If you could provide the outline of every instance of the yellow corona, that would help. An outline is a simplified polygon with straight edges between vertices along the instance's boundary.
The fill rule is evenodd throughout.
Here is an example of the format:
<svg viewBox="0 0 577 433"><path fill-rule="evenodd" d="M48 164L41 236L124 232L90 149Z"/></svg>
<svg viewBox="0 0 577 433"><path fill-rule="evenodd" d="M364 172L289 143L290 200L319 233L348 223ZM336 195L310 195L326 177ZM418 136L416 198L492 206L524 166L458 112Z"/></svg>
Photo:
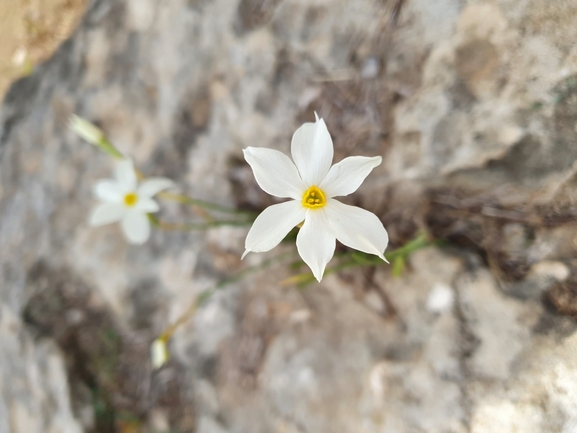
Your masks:
<svg viewBox="0 0 577 433"><path fill-rule="evenodd" d="M319 188L315 186L311 186L303 195L302 205L307 208L312 209L318 209L324 207L326 204L326 200L325 195Z"/></svg>
<svg viewBox="0 0 577 433"><path fill-rule="evenodd" d="M138 198L137 194L133 193L130 193L125 195L124 200L125 204L130 207L135 205L138 200Z"/></svg>

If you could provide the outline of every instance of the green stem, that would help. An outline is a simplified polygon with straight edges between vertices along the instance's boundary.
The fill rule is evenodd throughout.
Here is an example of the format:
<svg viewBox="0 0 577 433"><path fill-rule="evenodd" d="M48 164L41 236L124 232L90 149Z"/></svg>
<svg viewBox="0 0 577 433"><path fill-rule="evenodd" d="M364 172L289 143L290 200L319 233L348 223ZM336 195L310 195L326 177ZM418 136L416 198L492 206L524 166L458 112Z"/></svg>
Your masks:
<svg viewBox="0 0 577 433"><path fill-rule="evenodd" d="M214 286L201 292L195 299L189 308L181 315L179 319L170 326L158 337L165 342L169 340L179 326L185 323L193 317L199 307L205 302L216 292L235 282L236 282L248 275L259 271L272 265L283 261L287 258L292 258L294 255L294 251L281 254L264 261L260 264L243 270L230 277L223 280Z"/></svg>
<svg viewBox="0 0 577 433"><path fill-rule="evenodd" d="M167 223L160 221L159 228L169 231L197 231L208 230L211 228L222 226L246 226L251 224L254 222L247 220L243 221L235 220L215 220L205 223L191 223L175 224Z"/></svg>
<svg viewBox="0 0 577 433"><path fill-rule="evenodd" d="M327 268L322 276L326 276L341 271L345 269L357 266L375 266L384 262L376 256L355 251L350 253L345 253L340 256L345 260L336 265ZM426 234L421 234L403 246L384 254L385 258L390 262L394 262L395 260L404 259L415 251L430 245L437 244L428 240ZM315 281L314 276L310 273L301 273L289 278L288 282L297 284L298 287L303 287Z"/></svg>
<svg viewBox="0 0 577 433"><path fill-rule="evenodd" d="M165 192L163 192L158 194L158 196L168 200L171 200L179 203L184 204L201 207L205 209L223 213L238 214L248 216L252 218L256 218L257 214L253 212L249 211L240 210L220 205L210 202L202 200L192 198L187 196Z"/></svg>
<svg viewBox="0 0 577 433"><path fill-rule="evenodd" d="M252 267L247 268L228 278L220 282L212 288L204 291L197 297L196 304L197 307L201 305L213 294L217 291L222 289L228 285L238 281L248 275L264 269L278 262L282 262L284 259L293 257L295 252L288 252L276 256L270 259L264 261L260 264Z"/></svg>
<svg viewBox="0 0 577 433"><path fill-rule="evenodd" d="M208 230L215 227L228 225L231 226L245 226L254 223L250 220L213 220L203 223L170 223L162 221L152 214L148 214L149 220L153 226L163 230L172 231L185 231Z"/></svg>
<svg viewBox="0 0 577 433"><path fill-rule="evenodd" d="M115 159L125 159L125 157L120 151L116 149L112 143L106 138L102 137L96 144L100 149Z"/></svg>

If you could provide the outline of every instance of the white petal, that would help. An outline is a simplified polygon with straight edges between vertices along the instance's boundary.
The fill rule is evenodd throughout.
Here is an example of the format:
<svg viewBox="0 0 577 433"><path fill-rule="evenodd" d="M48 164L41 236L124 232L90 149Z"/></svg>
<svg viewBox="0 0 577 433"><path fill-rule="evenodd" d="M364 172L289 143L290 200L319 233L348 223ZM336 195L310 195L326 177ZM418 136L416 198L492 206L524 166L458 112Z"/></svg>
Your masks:
<svg viewBox="0 0 577 433"><path fill-rule="evenodd" d="M150 198L146 197L141 197L139 196L137 201L133 209L144 213L151 213L156 212L159 210L159 206L156 201Z"/></svg>
<svg viewBox="0 0 577 433"><path fill-rule="evenodd" d="M137 178L132 161L129 159L125 159L117 163L116 170L116 177L123 190L127 192L135 191L137 183Z"/></svg>
<svg viewBox="0 0 577 433"><path fill-rule="evenodd" d="M172 180L165 178L159 177L157 178L150 178L141 183L139 187L137 192L139 196L147 197L151 197L163 190L171 187L175 184Z"/></svg>
<svg viewBox="0 0 577 433"><path fill-rule="evenodd" d="M309 186L314 185L318 186L326 176L332 163L333 155L333 145L332 140L323 118L314 123L305 123L293 134L291 145L291 153L302 179Z"/></svg>
<svg viewBox="0 0 577 433"><path fill-rule="evenodd" d="M256 219L247 236L245 243L245 255L249 252L266 252L277 246L288 233L294 227L305 219L306 211L300 202L295 200L273 205L265 209Z"/></svg>
<svg viewBox="0 0 577 433"><path fill-rule="evenodd" d="M245 159L251 167L258 184L266 192L271 195L284 198L292 198L300 201L307 187L301 179L297 169L289 157L274 149L249 147L243 151Z"/></svg>
<svg viewBox="0 0 577 433"><path fill-rule="evenodd" d="M382 161L381 156L373 157L369 157L356 156L346 158L340 162L332 166L325 179L321 183L320 188L328 197L345 196L350 194L357 190L364 180L370 173L374 167L378 166Z"/></svg>
<svg viewBox="0 0 577 433"><path fill-rule="evenodd" d="M113 180L105 179L106 180L101 180L96 183L93 189L95 196L101 200L107 202L119 203L123 200L124 196L123 188L119 185L117 181Z"/></svg>
<svg viewBox="0 0 577 433"><path fill-rule="evenodd" d="M129 243L137 245L143 244L150 236L150 223L146 214L134 209L131 209L122 220L122 229Z"/></svg>
<svg viewBox="0 0 577 433"><path fill-rule="evenodd" d="M334 254L336 244L335 237L333 233L324 210L309 210L306 216L305 223L298 233L296 243L299 254L304 261L311 269L316 279L320 282L324 273L326 266Z"/></svg>
<svg viewBox="0 0 577 433"><path fill-rule="evenodd" d="M367 253L376 255L386 261L383 254L389 242L388 234L382 223L375 214L358 207L346 205L334 199L328 201L324 209L330 224L337 239L343 244L351 248Z"/></svg>
<svg viewBox="0 0 577 433"><path fill-rule="evenodd" d="M100 226L120 221L126 214L126 207L119 203L104 203L97 206L92 212L89 218L89 226Z"/></svg>

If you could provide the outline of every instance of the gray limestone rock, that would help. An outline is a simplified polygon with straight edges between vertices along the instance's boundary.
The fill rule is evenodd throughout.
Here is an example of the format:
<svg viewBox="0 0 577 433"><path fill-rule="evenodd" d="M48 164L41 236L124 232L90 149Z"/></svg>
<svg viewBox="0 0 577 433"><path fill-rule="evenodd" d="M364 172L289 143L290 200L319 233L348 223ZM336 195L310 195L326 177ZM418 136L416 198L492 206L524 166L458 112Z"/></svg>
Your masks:
<svg viewBox="0 0 577 433"><path fill-rule="evenodd" d="M11 87L0 114L0 433L120 431L226 433L406 433L577 432L577 328L573 319L577 315L575 210L577 142L577 3L573 0L439 0L93 0L79 28L51 59ZM348 201L377 213L389 230L393 247L404 244L422 228L448 243L414 252L402 277L393 277L389 268L347 270L303 291L279 284L295 271L279 264L232 284L212 297L173 337L171 362L159 371L152 371L147 350L154 337L183 313L198 293L237 271L280 253L295 251L291 245L240 261L246 228L221 228L205 233L156 232L145 246L128 246L115 225L94 229L87 227L94 181L111 173L111 161L66 128L72 112L97 123L145 174L174 178L183 193L225 205L261 209L275 202L258 188L240 150L249 145L288 150L291 134L303 121L312 121L314 110L326 120L334 139L336 161L350 155L382 155L384 161ZM185 207L163 201L161 217L172 222L193 217Z"/></svg>

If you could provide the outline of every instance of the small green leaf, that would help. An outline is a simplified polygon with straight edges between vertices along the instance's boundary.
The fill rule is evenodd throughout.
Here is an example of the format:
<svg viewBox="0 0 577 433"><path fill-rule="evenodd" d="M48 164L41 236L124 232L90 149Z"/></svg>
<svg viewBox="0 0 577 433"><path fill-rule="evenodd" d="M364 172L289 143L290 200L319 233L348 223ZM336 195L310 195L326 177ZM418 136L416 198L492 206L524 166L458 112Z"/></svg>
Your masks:
<svg viewBox="0 0 577 433"><path fill-rule="evenodd" d="M363 265L373 265L377 264L382 261L378 258L378 257L364 253L356 251L352 252L351 257L355 262L360 264ZM374 259L376 258L377 260Z"/></svg>
<svg viewBox="0 0 577 433"><path fill-rule="evenodd" d="M147 216L150 222L153 226L158 227L160 226L160 223L157 217L154 215L150 213L148 213Z"/></svg>
<svg viewBox="0 0 577 433"><path fill-rule="evenodd" d="M404 273L405 269L405 261L404 257L400 256L398 256L393 260L392 267L392 275L395 277L399 277Z"/></svg>

